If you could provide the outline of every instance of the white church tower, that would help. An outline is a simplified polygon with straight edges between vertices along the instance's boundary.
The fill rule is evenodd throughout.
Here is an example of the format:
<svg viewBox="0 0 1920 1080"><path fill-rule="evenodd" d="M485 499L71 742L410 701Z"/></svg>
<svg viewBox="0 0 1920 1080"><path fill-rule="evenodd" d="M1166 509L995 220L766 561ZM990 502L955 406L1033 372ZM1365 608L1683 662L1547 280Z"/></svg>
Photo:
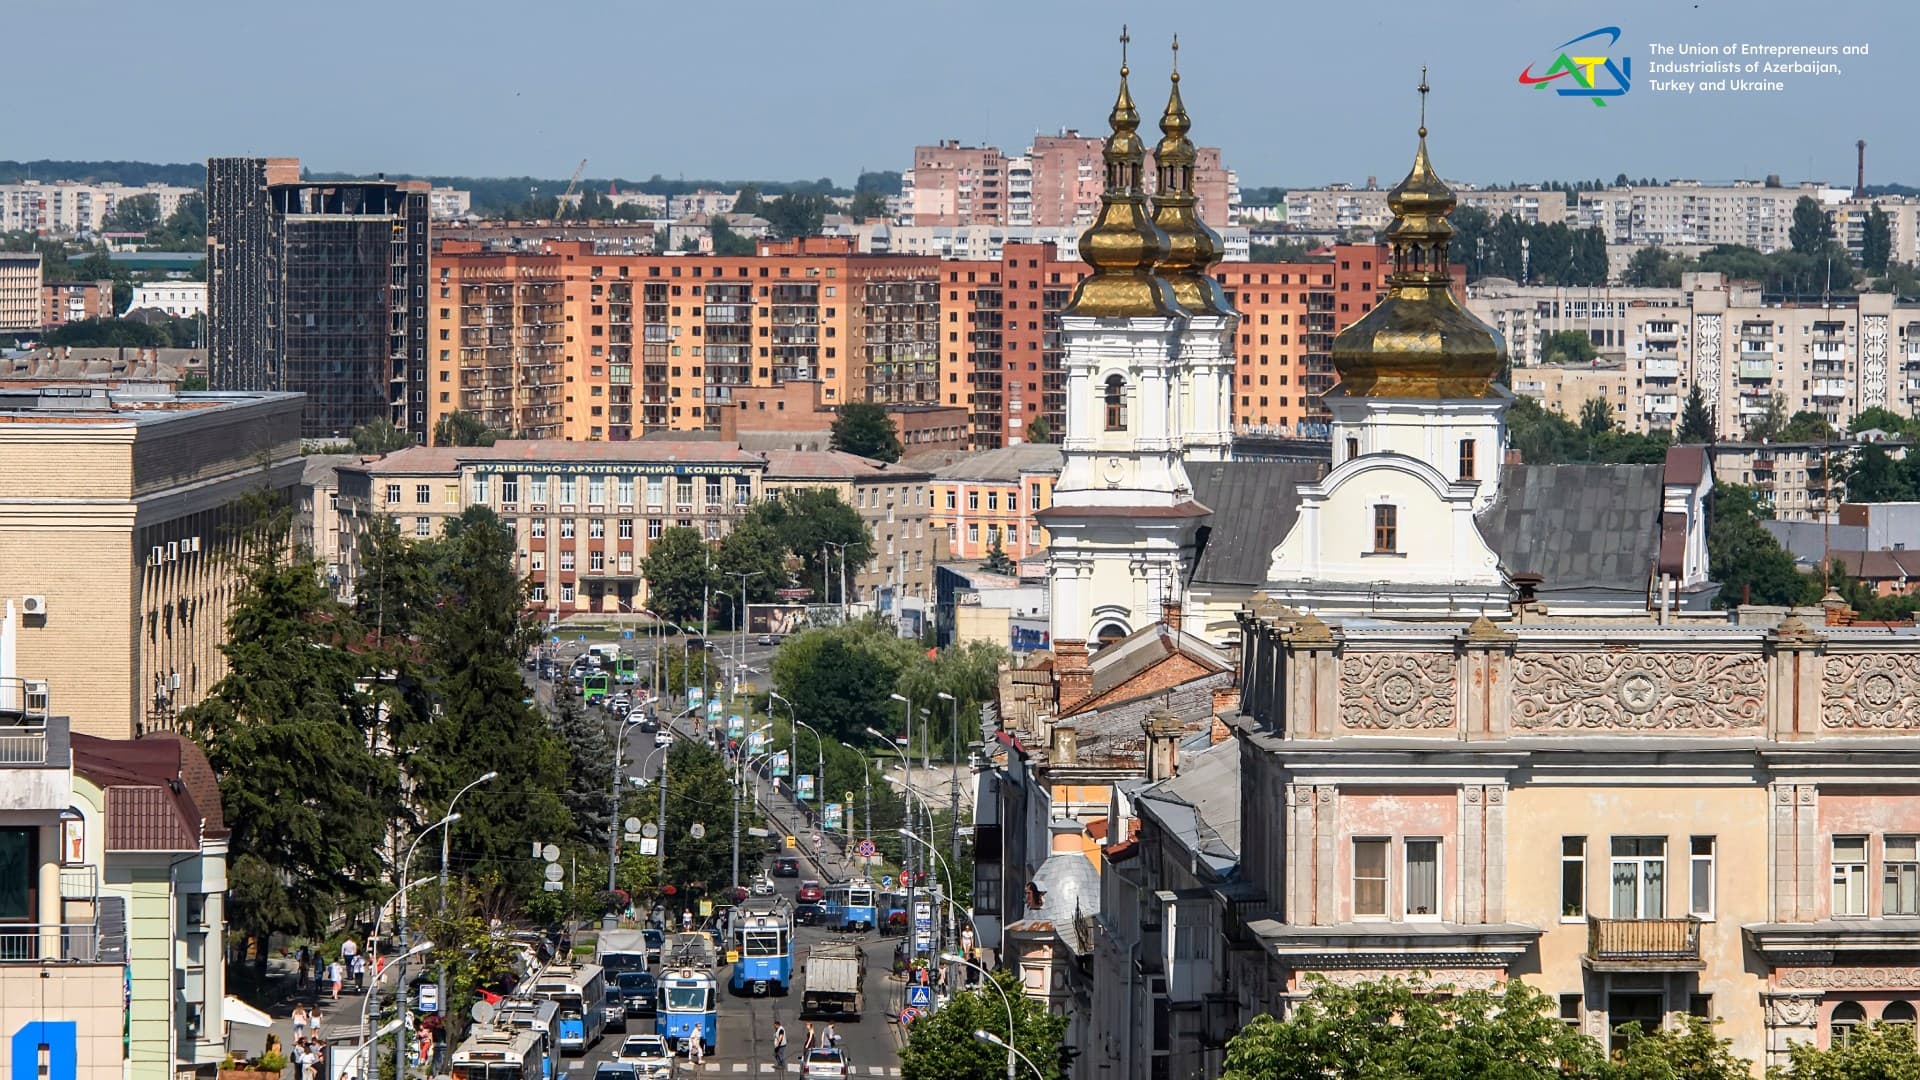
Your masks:
<svg viewBox="0 0 1920 1080"><path fill-rule="evenodd" d="M1215 287L1210 308L1196 312L1182 306L1164 270L1174 258L1182 274L1204 279L1207 259L1219 250L1184 223L1192 220L1192 151L1184 136L1188 122L1176 90L1169 104L1161 168L1164 216L1182 231L1177 241L1150 216L1142 185L1146 154L1127 80L1123 37L1121 81L1104 152L1105 185L1100 216L1080 242L1081 255L1092 267L1061 319L1066 345L1067 402L1063 468L1050 508L1038 516L1050 532L1049 573L1052 637L1056 641L1111 641L1159 620L1163 601L1178 598L1192 559L1195 533L1209 511L1195 501L1183 461L1195 435L1204 441L1197 453L1226 455L1230 436L1225 399L1214 386L1197 387L1185 364L1188 327L1200 317L1216 342L1197 346L1210 359L1215 347L1226 347L1234 320ZM1207 292L1197 281L1188 281L1197 297Z"/></svg>

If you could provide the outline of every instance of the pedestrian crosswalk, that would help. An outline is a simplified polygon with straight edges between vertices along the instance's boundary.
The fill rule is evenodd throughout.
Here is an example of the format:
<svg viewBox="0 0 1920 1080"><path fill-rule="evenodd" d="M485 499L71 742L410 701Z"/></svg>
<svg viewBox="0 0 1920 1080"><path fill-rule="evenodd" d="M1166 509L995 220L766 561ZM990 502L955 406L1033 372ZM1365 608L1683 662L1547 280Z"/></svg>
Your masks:
<svg viewBox="0 0 1920 1080"><path fill-rule="evenodd" d="M761 1063L756 1067L749 1063L734 1063L730 1064L709 1062L704 1067L705 1072L711 1074L731 1074L744 1075L753 1073L772 1074L780 1072L772 1063ZM850 1067L849 1076L901 1077L901 1070L897 1067L867 1066L863 1068L857 1065ZM801 1070L798 1062L790 1062L784 1071L789 1074L798 1074Z"/></svg>

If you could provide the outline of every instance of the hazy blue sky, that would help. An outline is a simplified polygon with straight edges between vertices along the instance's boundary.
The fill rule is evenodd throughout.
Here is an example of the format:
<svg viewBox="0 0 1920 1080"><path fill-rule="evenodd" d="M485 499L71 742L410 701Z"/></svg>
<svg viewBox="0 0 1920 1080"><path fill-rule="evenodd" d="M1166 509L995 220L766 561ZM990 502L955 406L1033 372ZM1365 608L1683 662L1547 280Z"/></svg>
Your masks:
<svg viewBox="0 0 1920 1080"><path fill-rule="evenodd" d="M186 162L223 154L298 155L316 169L448 174L565 176L585 156L589 175L852 179L860 169L905 169L916 142L991 140L1013 153L1034 134L1067 126L1101 131L1114 88L1119 23L1133 24L1135 94L1151 117L1164 102L1168 35L1181 33L1184 87L1200 143L1220 145L1245 184L1308 184L1399 175L1410 157L1419 65L1431 65L1433 153L1443 175L1470 181L1656 175L1724 179L1770 173L1851 181L1855 138L1869 140L1869 181L1920 183L1920 147L1913 142L1906 50L1920 38L1920 6L1908 0L1631 0L1577 4L1541 0L1309 3L1256 0L1069 2L1065 0L830 0L826 3L467 0L178 0L4 0L13 104L0 113L0 158L107 158ZM1783 94L1654 94L1646 70L1649 41L1870 44L1872 56L1842 58L1843 76L1787 76ZM1561 42L1601 25L1619 25L1635 88L1606 108L1520 87L1515 77L1527 63L1549 64Z"/></svg>

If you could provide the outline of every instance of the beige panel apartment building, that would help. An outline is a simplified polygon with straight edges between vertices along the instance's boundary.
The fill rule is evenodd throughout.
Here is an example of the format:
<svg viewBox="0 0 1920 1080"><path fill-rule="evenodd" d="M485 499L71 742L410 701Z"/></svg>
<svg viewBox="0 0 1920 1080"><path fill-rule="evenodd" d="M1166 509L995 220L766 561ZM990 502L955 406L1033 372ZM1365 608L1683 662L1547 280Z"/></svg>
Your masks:
<svg viewBox="0 0 1920 1080"><path fill-rule="evenodd" d="M38 253L0 252L0 332L30 332L39 330L42 314L42 258Z"/></svg>
<svg viewBox="0 0 1920 1080"><path fill-rule="evenodd" d="M1768 252L1788 247L1794 205L1803 195L1829 206L1846 200L1851 191L1808 182L1791 187L1769 186L1760 181L1739 181L1729 185L1711 185L1692 180L1676 180L1664 185L1612 187L1602 191L1579 192L1572 226L1601 228L1609 243L1631 243L1640 245L1737 244Z"/></svg>
<svg viewBox="0 0 1920 1080"><path fill-rule="evenodd" d="M1290 190L1284 197L1287 226L1290 230L1315 234L1342 235L1356 231L1384 230L1393 219L1388 204L1389 189L1380 187L1370 179L1367 185L1336 184L1323 188ZM1480 208L1495 218L1510 214L1526 222L1549 225L1565 221L1569 211L1565 193L1533 187L1503 190L1481 190L1463 184L1455 190L1460 206Z"/></svg>
<svg viewBox="0 0 1920 1080"><path fill-rule="evenodd" d="M1529 382L1522 369L1539 365L1546 340L1556 331L1584 332L1605 357L1638 372L1641 407L1623 427L1644 432L1675 425L1690 389L1698 382L1723 438L1737 438L1768 409L1772 396L1781 396L1786 412L1813 411L1841 430L1863 409L1881 405L1909 415L1920 398L1920 306L1898 303L1890 293L1840 297L1825 305L1790 304L1767 296L1751 283L1729 282L1720 274L1689 274L1678 289L1522 286L1505 279L1483 279L1468 289L1467 307L1506 336L1519 384Z"/></svg>
<svg viewBox="0 0 1920 1080"><path fill-rule="evenodd" d="M931 525L931 473L902 465L886 463L832 450L810 451L768 450L762 490L770 497L781 491L831 489L857 511L871 535L875 561L850 578L848 601L879 603L887 592L894 598L932 599L934 567L944 549L939 531Z"/></svg>
<svg viewBox="0 0 1920 1080"><path fill-rule="evenodd" d="M22 615L15 662L22 672L43 673L52 694L75 718L76 731L113 739L172 727L177 713L201 700L226 670L220 649L236 585L238 499L262 487L289 497L301 470L298 448L301 395L280 393L153 393L113 390L49 388L0 392L0 600L11 601Z"/></svg>
<svg viewBox="0 0 1920 1080"><path fill-rule="evenodd" d="M1604 402L1617 428L1630 429L1644 410L1642 395L1643 374L1639 368L1620 361L1596 361L1588 364L1555 364L1515 370L1513 374L1513 390L1517 394L1535 398L1546 409L1578 422L1588 401L1597 399Z"/></svg>
<svg viewBox="0 0 1920 1080"><path fill-rule="evenodd" d="M531 605L550 614L636 612L646 605L646 585L641 568L652 541L671 527L694 528L710 541L719 541L760 494L766 461L730 443L715 441L577 442L544 440L501 442L491 447L418 447L338 468L340 499L339 559L349 588L360 569L361 540L377 516L392 517L406 536L424 538L442 534L446 521L477 505L492 509L514 530L521 572L532 581Z"/></svg>

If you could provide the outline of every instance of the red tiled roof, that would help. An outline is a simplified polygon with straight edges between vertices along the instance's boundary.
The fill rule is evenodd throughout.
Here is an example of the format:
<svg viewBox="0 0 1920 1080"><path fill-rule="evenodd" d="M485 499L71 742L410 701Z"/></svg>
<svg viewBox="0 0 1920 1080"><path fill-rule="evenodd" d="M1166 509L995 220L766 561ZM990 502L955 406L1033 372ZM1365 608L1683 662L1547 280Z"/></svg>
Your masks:
<svg viewBox="0 0 1920 1080"><path fill-rule="evenodd" d="M110 851L197 851L200 843L180 813L174 793L166 786L113 785L106 788L107 828L106 848Z"/></svg>
<svg viewBox="0 0 1920 1080"><path fill-rule="evenodd" d="M136 740L110 740L78 733L71 736L74 771L104 789L107 797L107 849L115 851L197 851L202 839L227 836L216 777L198 745L168 731Z"/></svg>
<svg viewBox="0 0 1920 1080"><path fill-rule="evenodd" d="M1665 461L1665 483L1672 484L1697 485L1705 474L1707 467L1705 447L1693 445L1682 445L1669 448Z"/></svg>

